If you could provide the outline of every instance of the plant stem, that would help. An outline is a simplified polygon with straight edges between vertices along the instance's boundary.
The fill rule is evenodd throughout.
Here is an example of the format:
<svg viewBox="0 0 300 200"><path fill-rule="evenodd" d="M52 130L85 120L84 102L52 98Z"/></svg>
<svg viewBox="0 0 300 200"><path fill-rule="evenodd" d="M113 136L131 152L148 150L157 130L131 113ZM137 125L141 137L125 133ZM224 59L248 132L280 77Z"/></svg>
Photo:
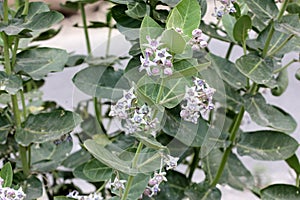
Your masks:
<svg viewBox="0 0 300 200"><path fill-rule="evenodd" d="M11 67L12 71L13 71L16 61L16 57L19 44L19 38L17 37L16 36L14 46L12 52L12 59L11 63L12 61Z"/></svg>
<svg viewBox="0 0 300 200"><path fill-rule="evenodd" d="M101 104L98 106L99 101L97 97L93 97L93 102L95 114L95 116L99 125L102 130L103 133L105 129L102 123L102 109ZM101 99L100 100L101 102Z"/></svg>
<svg viewBox="0 0 300 200"><path fill-rule="evenodd" d="M281 20L284 13L287 7L289 1L288 0L284 0L284 2L278 14L277 19L279 22Z"/></svg>
<svg viewBox="0 0 300 200"><path fill-rule="evenodd" d="M269 31L266 41L262 54L262 57L265 58L267 54L268 50L272 37L274 33L273 21L272 23L271 21L272 25L271 23L271 29Z"/></svg>
<svg viewBox="0 0 300 200"><path fill-rule="evenodd" d="M291 35L283 41L277 48L272 51L268 53L268 56L272 56L283 48L294 36L295 35Z"/></svg>
<svg viewBox="0 0 300 200"><path fill-rule="evenodd" d="M20 90L21 99L22 103L22 107L23 113L22 111L23 115L23 117L25 120L27 116L27 112L26 107L24 94L23 90Z"/></svg>
<svg viewBox="0 0 300 200"><path fill-rule="evenodd" d="M256 92L258 88L258 84L257 83L253 83L249 91L250 94L255 95Z"/></svg>
<svg viewBox="0 0 300 200"><path fill-rule="evenodd" d="M299 180L300 176L298 173L296 176L296 187L298 187L299 189L300 185L300 178Z"/></svg>
<svg viewBox="0 0 300 200"><path fill-rule="evenodd" d="M5 57L4 61L5 60L4 64L6 73L9 75L11 75L12 72L11 67L10 61L9 48L8 36L4 33L1 34L4 46L3 49L4 47L4 59Z"/></svg>
<svg viewBox="0 0 300 200"><path fill-rule="evenodd" d="M243 41L242 44L243 50L243 54L246 55L247 53L246 41Z"/></svg>
<svg viewBox="0 0 300 200"><path fill-rule="evenodd" d="M228 158L230 154L233 147L234 147L235 137L236 139L236 134L239 128L245 111L243 106L242 106L237 116L233 122L233 125L231 130L230 131L230 142L231 142L229 146L225 151L222 158L219 168L215 177L211 184L212 187L215 187L218 182L219 181L221 177L226 164Z"/></svg>
<svg viewBox="0 0 300 200"><path fill-rule="evenodd" d="M29 4L29 0L25 0L24 9L22 13L22 15L27 15L28 14Z"/></svg>
<svg viewBox="0 0 300 200"><path fill-rule="evenodd" d="M188 178L191 181L195 170L198 166L199 160L200 160L199 156L200 152L200 148L196 147L194 149L194 154L193 159L191 164L189 173Z"/></svg>
<svg viewBox="0 0 300 200"><path fill-rule="evenodd" d="M8 0L4 0L3 3L3 21L4 23L8 23Z"/></svg>
<svg viewBox="0 0 300 200"><path fill-rule="evenodd" d="M15 0L14 3L16 11L19 7L20 5L20 0Z"/></svg>
<svg viewBox="0 0 300 200"><path fill-rule="evenodd" d="M85 4L80 2L79 4L81 12L82 18L84 29L85 38L86 42L87 51L90 56L91 53L91 48L89 36L88 32L87 23L85 10L84 5Z"/></svg>
<svg viewBox="0 0 300 200"><path fill-rule="evenodd" d="M125 190L121 200L126 200L130 190L131 186L133 182L134 176L129 176L127 182ZM142 141L141 143L140 141L136 151L135 155L133 159L132 166L132 168L136 168L139 155L142 149L143 145Z"/></svg>
<svg viewBox="0 0 300 200"><path fill-rule="evenodd" d="M234 44L235 43L231 42L227 51L227 52L225 57L228 61L231 54Z"/></svg>
<svg viewBox="0 0 300 200"><path fill-rule="evenodd" d="M273 71L273 74L276 74L280 72L288 67L295 62L299 62L299 60L294 59L292 60L288 63L280 68L277 69Z"/></svg>

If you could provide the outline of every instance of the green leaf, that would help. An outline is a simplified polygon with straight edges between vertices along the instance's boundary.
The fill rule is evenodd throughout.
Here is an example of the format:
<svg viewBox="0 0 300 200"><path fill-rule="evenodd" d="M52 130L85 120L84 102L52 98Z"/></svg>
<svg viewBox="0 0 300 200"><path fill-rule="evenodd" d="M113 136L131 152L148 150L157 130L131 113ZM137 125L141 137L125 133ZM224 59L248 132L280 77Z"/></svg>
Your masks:
<svg viewBox="0 0 300 200"><path fill-rule="evenodd" d="M112 169L99 161L95 159L93 159L89 161L84 165L83 170L84 175L95 182L105 181L106 180L110 179L110 178L112 174Z"/></svg>
<svg viewBox="0 0 300 200"><path fill-rule="evenodd" d="M25 21L21 19L12 19L11 21L10 19L8 23L1 22L0 25L0 32L5 32L8 36L12 36L21 35L23 36L29 33L30 31L30 29L26 28L23 23ZM27 37L29 36L31 35L27 35Z"/></svg>
<svg viewBox="0 0 300 200"><path fill-rule="evenodd" d="M163 30L163 28L156 22L150 17L149 16L145 16L142 22L140 30L139 38L140 48L142 51L143 52L147 47L144 45L149 44L147 37L149 37L152 39L156 39L162 34Z"/></svg>
<svg viewBox="0 0 300 200"><path fill-rule="evenodd" d="M208 126L207 122L205 121L201 118L198 120L198 124L195 124L188 122L185 121L180 118L180 106L178 106L170 110L169 109L165 111L166 116L165 123L163 127L163 131L167 134L173 137L174 137L184 144L188 146L195 147L200 147L205 144L207 146L214 146L217 142L217 138L222 134L216 129ZM205 154L203 151L207 151L211 148L207 149L203 148L201 152Z"/></svg>
<svg viewBox="0 0 300 200"><path fill-rule="evenodd" d="M12 95L16 94L18 91L22 89L22 79L19 78L19 76L13 75L7 75L5 72L1 71L0 72L0 91L5 91Z"/></svg>
<svg viewBox="0 0 300 200"><path fill-rule="evenodd" d="M21 187L26 189L23 190L26 195L25 200L29 200L36 199L42 196L43 192L43 185L41 181L36 177L34 176L29 177L31 178L26 179L26 183L25 187Z"/></svg>
<svg viewBox="0 0 300 200"><path fill-rule="evenodd" d="M70 1L66 1L64 5L61 6L64 7L74 10L79 10L80 8L80 4L86 5L87 4L91 4L97 1L98 0L68 0Z"/></svg>
<svg viewBox="0 0 300 200"><path fill-rule="evenodd" d="M123 160L122 160L114 154L110 152L110 151L103 147L93 140L88 140L84 142L84 144L85 148L97 159L104 164L112 168L113 169L117 170L129 175L136 175L137 171L136 170L131 168L131 163L126 162Z"/></svg>
<svg viewBox="0 0 300 200"><path fill-rule="evenodd" d="M243 190L245 188L252 188L254 184L254 179L252 175L234 153L230 153L228 160L225 165L225 167L221 177L219 181L220 184L227 184L234 188L239 190ZM213 181L216 175L223 156L223 152L222 152L218 149L213 149L203 161L203 165L206 176L210 183Z"/></svg>
<svg viewBox="0 0 300 200"><path fill-rule="evenodd" d="M167 148L160 143L151 135L146 133L147 134L145 134L141 132L139 133L137 132L133 134L133 136L143 143L145 145L150 148L156 149L160 150L158 149L165 149Z"/></svg>
<svg viewBox="0 0 300 200"><path fill-rule="evenodd" d="M147 175L139 173L134 178L128 194L127 199L139 199L139 198L144 191L150 179L149 175ZM126 188L126 185L125 186Z"/></svg>
<svg viewBox="0 0 300 200"><path fill-rule="evenodd" d="M276 21L274 25L275 29L278 31L283 32L289 34L296 35L294 36L300 37L300 32L299 15L297 14L293 14L295 15L287 15L283 16L281 21L279 22Z"/></svg>
<svg viewBox="0 0 300 200"><path fill-rule="evenodd" d="M232 16L230 14L226 14L222 16L222 23L226 31L228 37L233 41L235 41L234 36L234 32L233 34L235 23L236 25L236 19Z"/></svg>
<svg viewBox="0 0 300 200"><path fill-rule="evenodd" d="M51 72L55 72L62 71L68 59L68 55L66 51L61 49L41 47L42 48L38 48L25 50L17 54L17 58L15 70L17 72L23 72L28 75L35 80L39 80L43 78L49 73Z"/></svg>
<svg viewBox="0 0 300 200"><path fill-rule="evenodd" d="M86 163L83 163L81 164L76 167L75 168L73 171L73 173L74 177L85 180L90 182L94 182L94 179L91 179L86 176L83 172L83 170L85 166Z"/></svg>
<svg viewBox="0 0 300 200"><path fill-rule="evenodd" d="M272 161L277 160L283 160L288 158L292 156L295 152L299 146L297 141L292 137L286 134L280 132L274 131L258 131L256 132L249 132L241 134L241 140L237 144L237 149L238 153L242 156L246 155L250 156L255 159L260 160L268 160Z"/></svg>
<svg viewBox="0 0 300 200"><path fill-rule="evenodd" d="M13 178L13 172L12 167L10 162L6 162L8 163L4 164L0 172L0 177L4 180L4 184L3 182L2 187L11 187Z"/></svg>
<svg viewBox="0 0 300 200"><path fill-rule="evenodd" d="M196 0L181 0L172 10L169 15L167 19L166 25L167 29L174 29L178 28L182 29L183 33L191 37L192 36L192 32L193 30L198 28L200 24L201 18L201 9L198 1Z"/></svg>
<svg viewBox="0 0 300 200"><path fill-rule="evenodd" d="M289 79L287 69L285 69L281 71L278 75L276 79L276 82L277 84L275 88L271 88L273 89L271 91L274 96L279 96L283 93L284 93L288 85L289 81Z"/></svg>
<svg viewBox="0 0 300 200"><path fill-rule="evenodd" d="M64 16L60 13L56 11L51 11L47 12L44 12L34 15L30 21L24 24L24 27L29 29L32 30L41 30L49 28L54 25L58 23L63 20Z"/></svg>
<svg viewBox="0 0 300 200"><path fill-rule="evenodd" d="M246 97L245 100L245 107L246 111L250 114L252 120L261 126L274 128L274 129L285 132L289 133L293 132L296 128L297 124L293 117L289 115L289 114L282 110L277 107L267 104L263 96L259 94L256 95L251 97Z"/></svg>
<svg viewBox="0 0 300 200"><path fill-rule="evenodd" d="M247 77L259 84L265 84L272 79L272 71L271 67L267 64L265 60L254 54L248 54L239 58L236 62L236 66L241 73L242 73Z"/></svg>
<svg viewBox="0 0 300 200"><path fill-rule="evenodd" d="M185 86L189 84L185 78L173 79L164 81L163 85L159 84L158 85L159 80L152 79L152 77L147 76L149 75L144 75L138 82L137 84L138 88L138 95L141 96L145 97L145 101L151 105L155 102L157 102L157 104L168 108L172 108L179 104L182 100L184 96L185 92ZM162 94L160 98L158 96L160 88L161 87L162 87L161 92L162 90Z"/></svg>
<svg viewBox="0 0 300 200"><path fill-rule="evenodd" d="M182 199L185 197L184 192L185 192L185 188L189 185L189 182L185 175L175 171L168 171L166 178L167 178L168 182L164 182L160 184L160 188L161 190L155 198L157 200L163 200L170 199L170 197L177 200Z"/></svg>
<svg viewBox="0 0 300 200"><path fill-rule="evenodd" d="M91 159L91 155L85 150L83 149L80 150L73 153L64 160L62 164L64 167L73 169L74 168L86 162Z"/></svg>
<svg viewBox="0 0 300 200"><path fill-rule="evenodd" d="M234 88L238 89L245 88L247 85L247 78L238 70L237 69L233 63L226 59L210 53L210 54L207 55L207 58L211 61L212 65L220 77L229 85Z"/></svg>
<svg viewBox="0 0 300 200"><path fill-rule="evenodd" d="M86 94L94 97L98 97L110 99L115 100L120 99L123 95L123 91L130 88L129 84L127 80L123 75L123 71L121 70L115 71L112 67L98 66L90 66L76 73L72 80L76 87Z"/></svg>
<svg viewBox="0 0 300 200"><path fill-rule="evenodd" d="M182 53L185 49L186 45L186 41L184 39L181 34L172 29L170 30L165 30L162 34L161 42L165 44L169 51L170 51L176 54L178 54Z"/></svg>
<svg viewBox="0 0 300 200"><path fill-rule="evenodd" d="M56 196L55 195L54 200L71 200L74 198L69 198L65 196Z"/></svg>
<svg viewBox="0 0 300 200"><path fill-rule="evenodd" d="M161 2L166 4L171 7L177 6L176 5L176 3L177 5L180 0L161 0Z"/></svg>
<svg viewBox="0 0 300 200"><path fill-rule="evenodd" d="M6 143L7 137L12 127L12 125L9 121L5 116L4 113L1 113L0 116L0 144L2 144L2 145ZM0 97L2 98L1 95Z"/></svg>
<svg viewBox="0 0 300 200"><path fill-rule="evenodd" d="M198 64L197 60L192 58L193 59L185 59L177 61L176 61L173 63L174 71L172 75L165 77L166 80L182 78L183 77L190 77L194 76L199 72L205 69L211 65L211 62L207 62L199 64Z"/></svg>
<svg viewBox="0 0 300 200"><path fill-rule="evenodd" d="M148 10L147 10L148 8L145 2L141 1L137 1L139 2L135 2L129 3L127 4L128 10L125 11L126 14L130 17L135 19L139 19L142 18L146 15Z"/></svg>
<svg viewBox="0 0 300 200"><path fill-rule="evenodd" d="M278 13L278 9L274 1L275 0L266 0L262 1L252 0L246 0L245 2L255 15L263 21L267 21L276 17L277 17Z"/></svg>
<svg viewBox="0 0 300 200"><path fill-rule="evenodd" d="M300 165L299 160L296 154L293 155L285 160L288 165L294 170L297 175L299 175L300 173Z"/></svg>
<svg viewBox="0 0 300 200"><path fill-rule="evenodd" d="M120 5L120 4L115 6L111 8L112 16L117 23L123 27L132 28L139 28L141 25L141 21L136 19L134 19L130 17L126 14L127 6L125 5Z"/></svg>
<svg viewBox="0 0 300 200"><path fill-rule="evenodd" d="M249 31L252 27L252 24L251 19L248 15L244 15L240 17L236 22L233 29L233 35L234 39L238 42L240 42L244 43L248 36L248 29Z"/></svg>
<svg viewBox="0 0 300 200"><path fill-rule="evenodd" d="M68 111L60 110L56 110L58 111L53 111L49 113L42 113L35 115L32 114L28 116L25 122L23 123L22 128L18 128L16 132L15 138L18 143L24 146L28 146L32 143L42 143L48 141L59 139L61 136L70 132L82 121L79 115L75 113Z"/></svg>
<svg viewBox="0 0 300 200"><path fill-rule="evenodd" d="M300 189L295 186L291 185L283 184L273 184L275 185L271 185L261 190L261 199L264 200L296 200L300 199Z"/></svg>
<svg viewBox="0 0 300 200"><path fill-rule="evenodd" d="M206 182L202 182L197 184L195 183L194 183L185 189L185 195L191 200L221 200L221 193L219 189L215 187L213 188L211 188L209 184Z"/></svg>
<svg viewBox="0 0 300 200"><path fill-rule="evenodd" d="M69 136L65 136L68 138L62 138L53 142L47 142L40 144L32 145L31 150L31 154L33 155L31 161L31 166L32 170L42 172L49 172L55 170L69 154L71 151L73 146L73 142L71 141L70 140Z"/></svg>

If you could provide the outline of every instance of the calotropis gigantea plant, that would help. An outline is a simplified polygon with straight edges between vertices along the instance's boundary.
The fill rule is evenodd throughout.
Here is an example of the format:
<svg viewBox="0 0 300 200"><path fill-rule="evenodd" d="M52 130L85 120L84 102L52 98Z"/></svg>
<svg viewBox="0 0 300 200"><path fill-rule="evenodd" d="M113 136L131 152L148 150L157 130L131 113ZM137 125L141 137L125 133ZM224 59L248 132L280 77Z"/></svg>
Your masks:
<svg viewBox="0 0 300 200"><path fill-rule="evenodd" d="M1 107L0 124L1 160L4 164L0 173L0 197L14 199L35 199L41 196L44 187L48 199L165 199L221 199L220 185L227 185L238 190L250 190L258 199L300 199L299 181L300 167L297 154L299 143L292 135L296 128L296 122L291 115L276 106L267 103L262 91L269 91L277 97L284 92L288 84L287 67L300 60L293 59L282 65L283 56L293 51L299 52L299 2L295 0L277 2L273 0L257 1L253 0L213 1L216 24L202 21L207 9L206 0L157 1L132 0L128 1L111 0L105 22L87 22L84 6L97 0L77 0L67 1L64 6L79 10L82 16L83 28L86 42L87 56L70 55L60 49L30 46L31 41L50 38L59 31L48 29L62 19L62 15L49 9L43 2L15 1L15 8L9 8L6 0L1 3L1 22L0 26L3 66L0 77ZM77 72L73 78L74 86L92 98L79 103L76 112L67 111L52 102L42 102L39 89L48 73L62 71L65 66L74 66L82 62L87 66ZM254 177L241 160L242 156L249 156L256 160L271 161L284 160L294 172L295 183L258 186ZM91 50L98 44L90 44L88 28L104 28L109 29L105 57L100 57ZM132 44L127 57L111 54L110 42L113 29L117 29ZM260 126L260 130L248 132L240 127L245 113L249 114L252 121ZM224 57L214 54L212 39L228 43L228 48ZM89 194L75 182L78 178L87 181L97 189ZM234 62L230 59L233 47L243 49ZM128 64L117 70L116 66L129 58ZM202 181L195 173L200 170L206 177ZM80 123L80 133L70 133ZM72 152L73 143L78 151ZM93 112L89 109L92 104Z"/></svg>

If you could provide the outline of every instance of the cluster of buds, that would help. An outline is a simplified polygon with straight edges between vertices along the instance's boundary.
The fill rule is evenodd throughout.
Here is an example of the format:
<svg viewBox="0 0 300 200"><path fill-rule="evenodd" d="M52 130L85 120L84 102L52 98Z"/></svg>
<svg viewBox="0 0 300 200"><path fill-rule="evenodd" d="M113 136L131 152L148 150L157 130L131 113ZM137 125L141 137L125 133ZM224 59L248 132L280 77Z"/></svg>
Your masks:
<svg viewBox="0 0 300 200"><path fill-rule="evenodd" d="M166 176L165 178L166 172L161 172L159 173L155 172L153 177L149 180L148 185L144 191L143 195L150 197L157 195L160 190L159 186L162 182L167 181L167 180Z"/></svg>
<svg viewBox="0 0 300 200"><path fill-rule="evenodd" d="M88 195L79 195L79 192L78 191L74 191L70 193L65 197L67 197L79 200L103 200L103 198L101 194L102 193L92 193Z"/></svg>
<svg viewBox="0 0 300 200"><path fill-rule="evenodd" d="M169 53L167 48L160 48L161 44L159 40L160 39L151 39L150 36L147 36L148 44L144 45L148 48L145 49L144 55L144 59L142 56L140 57L141 65L139 69L139 71L141 71L145 70L149 76L158 76L172 75L173 72L172 55Z"/></svg>
<svg viewBox="0 0 300 200"><path fill-rule="evenodd" d="M209 110L210 110L214 109L214 105L212 101L212 98L215 91L215 89L210 87L204 80L198 78L194 78L196 79L192 82L195 84L191 87L186 87L186 92L184 98L187 103L184 107L183 105L181 110L180 115L185 121L189 121L196 124L201 113L205 113Z"/></svg>
<svg viewBox="0 0 300 200"><path fill-rule="evenodd" d="M3 187L4 180L0 177L0 199L3 200L21 200L25 199L26 196L24 192L23 192L21 187L17 190L14 189L9 187Z"/></svg>
<svg viewBox="0 0 300 200"><path fill-rule="evenodd" d="M222 5L218 8L215 3L215 12L214 16L218 18L221 18L224 14L229 13L235 13L236 11L236 10L233 5L233 3L236 1L234 0L218 0L216 1L220 1Z"/></svg>
<svg viewBox="0 0 300 200"><path fill-rule="evenodd" d="M124 130L126 134L131 134L135 132L144 131L155 130L156 127L158 123L158 119L156 118L152 119L152 117L151 108L147 105L145 104L140 107L137 106L136 101L136 97L133 91L132 87L128 92L124 92L124 93L123 97L119 100L117 101L116 105L111 106L111 110L109 114L109 116L115 116L119 118L124 121Z"/></svg>
<svg viewBox="0 0 300 200"><path fill-rule="evenodd" d="M194 29L192 32L192 34L193 38L191 39L189 43L192 47L193 50L200 50L200 48L204 48L207 47L208 44L207 43L201 36L202 36L202 30L200 29Z"/></svg>
<svg viewBox="0 0 300 200"><path fill-rule="evenodd" d="M172 170L176 168L177 166L177 161L180 159L177 157L173 157L169 155L162 155L162 159L161 168L159 173L155 172L153 177L149 180L148 185L144 191L143 195L150 197L157 195L160 190L160 188L159 187L162 182L166 182L167 180L166 176L166 172L162 172L162 169L165 164L167 170L173 169Z"/></svg>

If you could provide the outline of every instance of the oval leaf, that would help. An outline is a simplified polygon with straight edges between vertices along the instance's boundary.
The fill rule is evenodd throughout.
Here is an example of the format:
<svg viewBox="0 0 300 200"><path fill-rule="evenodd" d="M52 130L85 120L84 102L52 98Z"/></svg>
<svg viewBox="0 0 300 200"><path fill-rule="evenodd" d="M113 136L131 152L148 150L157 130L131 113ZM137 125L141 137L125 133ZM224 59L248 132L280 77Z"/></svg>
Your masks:
<svg viewBox="0 0 300 200"><path fill-rule="evenodd" d="M84 175L95 182L104 181L110 179L112 174L112 169L99 161L95 159L93 159L89 161L84 165L83 170Z"/></svg>
<svg viewBox="0 0 300 200"><path fill-rule="evenodd" d="M165 44L168 49L169 50L174 53L177 54L179 54L183 52L186 46L186 42L180 33L179 33L172 29L173 30L165 30L162 35L161 42Z"/></svg>
<svg viewBox="0 0 300 200"><path fill-rule="evenodd" d="M238 153L242 156L246 155L250 156L255 159L260 160L283 160L288 158L292 156L298 148L298 142L292 137L286 134L280 132L272 131L258 131L256 132L249 132L241 134L241 140L237 144L237 149Z"/></svg>
<svg viewBox="0 0 300 200"><path fill-rule="evenodd" d="M262 190L261 191L261 196L262 200L296 200L300 199L300 189L295 186L291 185L283 184L275 184L267 187Z"/></svg>
<svg viewBox="0 0 300 200"><path fill-rule="evenodd" d="M17 58L15 70L17 72L23 72L29 75L32 79L37 80L41 79L49 73L51 72L55 72L62 71L64 67L68 60L68 54L65 50L53 48L49 48L43 47L42 48L38 48L26 50L21 52L17 54Z"/></svg>
<svg viewBox="0 0 300 200"><path fill-rule="evenodd" d="M244 74L247 77L259 84L264 84L270 81L272 77L272 70L270 66L266 64L265 60L254 54L248 54L239 58L236 62L236 66L240 72Z"/></svg>
<svg viewBox="0 0 300 200"><path fill-rule="evenodd" d="M238 42L245 42L245 41L248 36L248 30L252 28L252 24L251 19L248 15L244 15L238 19L235 24L233 30L233 35L234 39Z"/></svg>
<svg viewBox="0 0 300 200"><path fill-rule="evenodd" d="M201 18L201 9L198 1L196 0L181 0L172 10L169 15L167 19L166 25L167 29L169 29L174 28L172 29L181 28L183 32L183 33L191 37L192 36L192 32L193 30L198 28L200 24Z"/></svg>
<svg viewBox="0 0 300 200"><path fill-rule="evenodd" d="M17 93L18 91L22 89L22 80L18 77L20 76L12 75L7 75L5 72L1 71L0 72L0 91L5 91L10 94L13 95Z"/></svg>
<svg viewBox="0 0 300 200"><path fill-rule="evenodd" d="M185 195L191 200L220 200L221 198L221 193L219 189L215 187L213 189L207 182L203 182L198 184L194 183L185 189Z"/></svg>
<svg viewBox="0 0 300 200"><path fill-rule="evenodd" d="M120 71L115 71L112 67L96 66L92 66L84 69L75 74L72 80L76 87L86 94L87 94L93 97L98 97L116 100L122 98L124 90L128 90L130 87L128 82L123 75L123 71L119 70Z"/></svg>
<svg viewBox="0 0 300 200"><path fill-rule="evenodd" d="M277 130L289 133L293 132L296 128L297 124L294 118L287 113L279 108L266 103L266 102L263 96L259 94L256 95L251 97L245 97L245 107L246 111L250 114L252 120L258 124L258 125L266 127L271 127Z"/></svg>
<svg viewBox="0 0 300 200"><path fill-rule="evenodd" d="M49 113L41 113L36 115L30 114L24 123L23 122L22 128L17 129L15 137L16 141L20 144L24 146L28 146L32 143L42 143L48 141L59 139L61 136L70 132L82 121L80 116L78 114L68 111L60 110L56 110L58 111L53 111Z"/></svg>

